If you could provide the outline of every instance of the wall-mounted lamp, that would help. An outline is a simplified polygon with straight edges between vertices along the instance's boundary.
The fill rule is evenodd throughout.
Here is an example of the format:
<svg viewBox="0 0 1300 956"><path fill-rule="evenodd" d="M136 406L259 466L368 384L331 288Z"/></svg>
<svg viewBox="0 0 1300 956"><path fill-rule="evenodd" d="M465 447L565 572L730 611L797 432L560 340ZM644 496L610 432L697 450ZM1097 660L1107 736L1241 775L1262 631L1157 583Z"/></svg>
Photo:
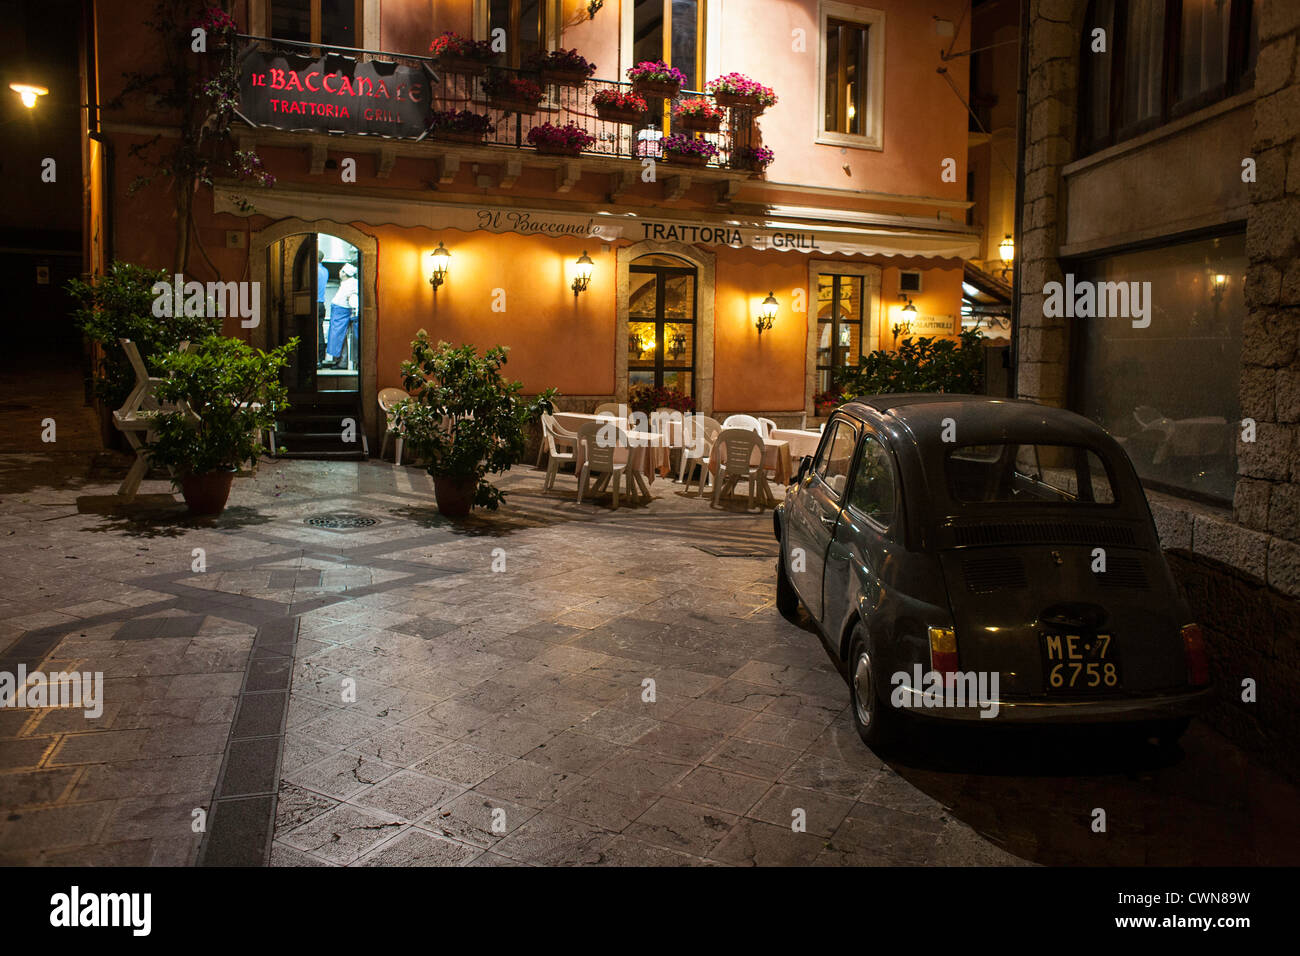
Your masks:
<svg viewBox="0 0 1300 956"><path fill-rule="evenodd" d="M1015 255L1015 244L1011 234L1006 234L1000 243L998 249L1000 258L1004 265L1001 271L1004 280L1011 270Z"/></svg>
<svg viewBox="0 0 1300 956"><path fill-rule="evenodd" d="M768 296L761 303L755 324L760 337L763 331L772 329L779 306L778 300L774 297L774 291L770 291Z"/></svg>
<svg viewBox="0 0 1300 956"><path fill-rule="evenodd" d="M35 108L39 97L48 94L48 89L37 85L15 82L9 84L9 88L18 94L24 107L31 109Z"/></svg>
<svg viewBox="0 0 1300 956"><path fill-rule="evenodd" d="M429 281L435 292L446 279L449 268L450 258L450 253L445 247L441 239L437 248L431 253L432 263Z"/></svg>
<svg viewBox="0 0 1300 956"><path fill-rule="evenodd" d="M1221 302L1225 292L1229 277L1225 274L1214 274L1212 277L1212 295L1216 305Z"/></svg>
<svg viewBox="0 0 1300 956"><path fill-rule="evenodd" d="M594 263L585 249L583 253L576 262L575 277L571 286L576 299L580 293L588 289L594 266Z"/></svg>
<svg viewBox="0 0 1300 956"><path fill-rule="evenodd" d="M685 352L686 346L686 338L685 334L681 332L677 332L670 339L668 351L673 359L677 359Z"/></svg>
<svg viewBox="0 0 1300 956"><path fill-rule="evenodd" d="M917 309L910 297L903 293L899 293L898 298L906 301L899 311L899 322L894 324L892 329L895 345L900 334L911 334L913 321L917 315Z"/></svg>

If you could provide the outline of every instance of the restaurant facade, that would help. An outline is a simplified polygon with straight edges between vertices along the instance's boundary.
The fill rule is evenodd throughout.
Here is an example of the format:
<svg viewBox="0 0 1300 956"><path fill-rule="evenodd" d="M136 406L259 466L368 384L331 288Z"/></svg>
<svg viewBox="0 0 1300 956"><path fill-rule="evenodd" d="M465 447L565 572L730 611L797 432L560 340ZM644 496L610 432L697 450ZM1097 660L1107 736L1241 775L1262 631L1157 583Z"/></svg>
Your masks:
<svg viewBox="0 0 1300 956"><path fill-rule="evenodd" d="M978 240L966 222L964 59L940 69L939 49L966 41L962 2L943 0L922 9L902 0L855 3L833 0L627 0L597 4L567 0L357 0L353 2L241 0L228 5L239 35L204 55L238 70L240 89L230 148L255 155L274 185L221 176L194 194L188 262L175 264L175 205L164 180L132 188L148 171L132 148L172 134L166 112L138 93L100 114L89 157L93 262L115 259L182 271L187 279L257 282L262 320L252 327L228 317L226 331L266 347L301 338L290 376L291 395L302 408L355 406L373 443L380 437L379 389L401 385L400 366L420 328L435 340L510 348L508 371L529 393L557 387L560 407L586 411L643 383L686 394L700 413L756 413L787 423L815 414L815 396L830 387L832 370L907 333L955 337L961 329L963 260L975 254ZM117 96L121 76L157 52L158 37L120 0L95 4L95 83L101 104ZM681 93L649 101L634 119L611 114L600 101L632 93L628 69L653 59L681 71ZM763 109L710 95L709 82L734 72L773 90L777 100ZM537 73L537 55L573 49L596 67L580 84ZM447 30L493 49L487 68L430 49ZM704 100L717 130L696 133L676 110L690 100ZM536 82L540 98L520 106L493 89L503 83ZM571 124L581 132L579 149L558 153L540 139ZM479 116L478 136L438 125L464 110ZM685 138L704 143L702 160L669 149Z"/></svg>

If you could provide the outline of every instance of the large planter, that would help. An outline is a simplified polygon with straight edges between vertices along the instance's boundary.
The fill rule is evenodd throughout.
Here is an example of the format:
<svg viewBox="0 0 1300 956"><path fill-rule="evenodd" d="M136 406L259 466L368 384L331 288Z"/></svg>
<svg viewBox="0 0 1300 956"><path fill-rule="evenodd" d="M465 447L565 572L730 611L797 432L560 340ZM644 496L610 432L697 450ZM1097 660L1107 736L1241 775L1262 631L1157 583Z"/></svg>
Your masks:
<svg viewBox="0 0 1300 956"><path fill-rule="evenodd" d="M706 167L711 157L690 153L683 153L665 150L664 157L670 164L694 167Z"/></svg>
<svg viewBox="0 0 1300 956"><path fill-rule="evenodd" d="M439 66L444 70L448 72L477 76L482 75L487 71L488 62L481 59L445 54L437 58Z"/></svg>
<svg viewBox="0 0 1300 956"><path fill-rule="evenodd" d="M215 471L202 474L191 474L181 477L181 492L190 514L197 517L208 517L220 515L226 506L236 472L232 469L227 471Z"/></svg>
<svg viewBox="0 0 1300 956"><path fill-rule="evenodd" d="M581 155L581 149L555 145L544 143L538 143L533 146L538 154L568 157L577 157Z"/></svg>
<svg viewBox="0 0 1300 956"><path fill-rule="evenodd" d="M632 90L643 97L651 97L659 99L670 99L677 96L681 88L680 82L671 80L664 81L656 80L645 80L637 79L632 82Z"/></svg>
<svg viewBox="0 0 1300 956"><path fill-rule="evenodd" d="M694 115L680 114L673 118L674 124L680 131L700 133L716 133L720 131L722 116L704 117Z"/></svg>
<svg viewBox="0 0 1300 956"><path fill-rule="evenodd" d="M433 137L435 140L471 144L477 144L482 142L486 134L481 132L461 131L444 130L434 132Z"/></svg>
<svg viewBox="0 0 1300 956"><path fill-rule="evenodd" d="M633 125L640 125L647 119L648 113L631 110L622 110L614 108L597 106L596 108L598 117L605 122Z"/></svg>
<svg viewBox="0 0 1300 956"><path fill-rule="evenodd" d="M434 493L439 512L447 518L462 518L469 514L472 508L478 480L474 477L466 478L434 478Z"/></svg>
<svg viewBox="0 0 1300 956"><path fill-rule="evenodd" d="M745 97L723 92L714 93L715 102L722 107L743 110L758 115L765 110L756 97Z"/></svg>

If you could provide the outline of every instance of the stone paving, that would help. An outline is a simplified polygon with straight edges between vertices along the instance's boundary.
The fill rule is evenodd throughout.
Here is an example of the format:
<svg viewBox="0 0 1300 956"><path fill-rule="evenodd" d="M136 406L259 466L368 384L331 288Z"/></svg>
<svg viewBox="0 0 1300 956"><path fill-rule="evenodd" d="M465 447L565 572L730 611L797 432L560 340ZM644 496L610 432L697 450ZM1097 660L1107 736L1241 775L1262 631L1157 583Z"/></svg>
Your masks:
<svg viewBox="0 0 1300 956"><path fill-rule="evenodd" d="M94 720L68 708L0 708L0 864L535 865L1268 864L1300 861L1295 789L1199 723L1173 755L1112 735L919 731L900 755L877 756L858 741L847 711L847 690L806 620L786 621L775 611L771 514L712 508L671 481L655 481L651 504L612 512L607 502L575 504L571 475L543 494L542 473L522 465L500 481L511 497L503 510L452 526L437 514L426 474L386 463L263 462L257 475L237 480L231 506L218 522L191 522L164 482L148 481L130 508L109 499L127 461L96 451L77 406L58 410L70 441L41 447L30 409L11 409L0 400L0 670L103 672L103 714ZM304 523L321 514L364 519L333 530ZM1091 832L1093 808L1107 810L1107 833Z"/></svg>

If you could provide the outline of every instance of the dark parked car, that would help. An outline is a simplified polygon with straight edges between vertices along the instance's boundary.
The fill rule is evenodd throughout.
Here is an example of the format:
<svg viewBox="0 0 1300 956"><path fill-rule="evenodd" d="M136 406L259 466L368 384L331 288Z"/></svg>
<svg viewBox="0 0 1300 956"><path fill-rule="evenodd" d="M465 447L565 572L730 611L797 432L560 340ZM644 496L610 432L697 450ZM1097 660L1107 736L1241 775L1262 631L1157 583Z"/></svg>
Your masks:
<svg viewBox="0 0 1300 956"><path fill-rule="evenodd" d="M1175 590L1139 480L1123 450L1102 428L1077 414L1028 402L972 396L907 394L878 396L844 404L831 416L815 456L802 461L797 478L773 518L779 543L777 607L788 616L804 605L848 679L856 727L869 746L887 742L907 713L926 718L1030 722L1130 722L1167 741L1176 740L1211 692L1203 635Z"/></svg>

